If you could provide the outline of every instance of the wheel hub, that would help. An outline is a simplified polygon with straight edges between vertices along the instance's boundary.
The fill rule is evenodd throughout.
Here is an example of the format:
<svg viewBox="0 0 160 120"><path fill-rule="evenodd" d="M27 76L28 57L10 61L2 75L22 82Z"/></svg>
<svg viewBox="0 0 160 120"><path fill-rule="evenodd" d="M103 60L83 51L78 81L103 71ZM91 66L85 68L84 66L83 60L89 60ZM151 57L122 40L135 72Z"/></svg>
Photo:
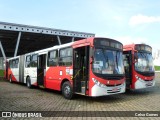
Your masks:
<svg viewBox="0 0 160 120"><path fill-rule="evenodd" d="M67 85L64 89L65 94L68 95L70 94L70 87L68 86Z"/></svg>

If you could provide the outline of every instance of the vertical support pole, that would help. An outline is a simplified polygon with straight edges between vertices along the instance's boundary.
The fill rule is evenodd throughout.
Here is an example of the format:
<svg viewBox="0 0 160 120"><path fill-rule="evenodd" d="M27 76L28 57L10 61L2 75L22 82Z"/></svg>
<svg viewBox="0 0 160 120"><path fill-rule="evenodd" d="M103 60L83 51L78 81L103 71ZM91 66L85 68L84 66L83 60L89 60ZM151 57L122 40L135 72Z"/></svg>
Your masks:
<svg viewBox="0 0 160 120"><path fill-rule="evenodd" d="M17 54L18 49L21 36L21 32L19 32L17 40L16 49L15 50L14 57L18 55Z"/></svg>
<svg viewBox="0 0 160 120"><path fill-rule="evenodd" d="M72 42L74 42L74 37L72 37Z"/></svg>
<svg viewBox="0 0 160 120"><path fill-rule="evenodd" d="M57 36L58 41L59 45L61 45L61 41L59 36Z"/></svg>
<svg viewBox="0 0 160 120"><path fill-rule="evenodd" d="M6 55L5 55L3 47L1 41L0 42L0 47L4 60L6 60Z"/></svg>

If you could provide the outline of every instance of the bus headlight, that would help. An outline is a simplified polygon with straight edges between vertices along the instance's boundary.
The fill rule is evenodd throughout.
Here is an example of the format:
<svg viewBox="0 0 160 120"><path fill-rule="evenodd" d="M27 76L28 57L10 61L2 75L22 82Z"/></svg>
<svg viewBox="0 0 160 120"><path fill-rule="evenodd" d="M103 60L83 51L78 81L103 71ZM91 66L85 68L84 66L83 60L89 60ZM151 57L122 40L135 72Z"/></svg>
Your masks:
<svg viewBox="0 0 160 120"><path fill-rule="evenodd" d="M136 75L136 77L135 75L136 79L142 82L146 82L145 81Z"/></svg>
<svg viewBox="0 0 160 120"><path fill-rule="evenodd" d="M103 87L103 88L107 86L101 83L97 80L94 78L92 78L92 79L96 86L97 84L99 87Z"/></svg>

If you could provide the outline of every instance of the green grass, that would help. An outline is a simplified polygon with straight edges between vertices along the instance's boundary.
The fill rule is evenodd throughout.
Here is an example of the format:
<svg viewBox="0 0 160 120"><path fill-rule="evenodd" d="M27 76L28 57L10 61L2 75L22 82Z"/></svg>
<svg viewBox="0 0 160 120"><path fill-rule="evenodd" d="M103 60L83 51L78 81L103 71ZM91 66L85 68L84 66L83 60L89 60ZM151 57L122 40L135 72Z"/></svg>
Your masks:
<svg viewBox="0 0 160 120"><path fill-rule="evenodd" d="M160 71L160 66L155 66L155 71Z"/></svg>
<svg viewBox="0 0 160 120"><path fill-rule="evenodd" d="M4 70L0 70L0 77L3 77L4 75Z"/></svg>

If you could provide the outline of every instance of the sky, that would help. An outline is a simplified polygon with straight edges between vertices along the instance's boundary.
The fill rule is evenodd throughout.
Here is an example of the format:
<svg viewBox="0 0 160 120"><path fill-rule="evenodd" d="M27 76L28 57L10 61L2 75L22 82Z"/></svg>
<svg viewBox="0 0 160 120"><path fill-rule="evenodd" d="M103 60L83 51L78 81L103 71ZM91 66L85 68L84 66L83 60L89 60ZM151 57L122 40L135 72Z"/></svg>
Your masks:
<svg viewBox="0 0 160 120"><path fill-rule="evenodd" d="M0 21L5 22L30 25L45 27L60 29L70 30L74 31L94 33L98 37L105 37L115 39L125 44L136 43L144 43L152 46L154 53L158 49L160 49L159 45L160 41L160 32L159 34L160 26L160 0L0 0Z"/></svg>

